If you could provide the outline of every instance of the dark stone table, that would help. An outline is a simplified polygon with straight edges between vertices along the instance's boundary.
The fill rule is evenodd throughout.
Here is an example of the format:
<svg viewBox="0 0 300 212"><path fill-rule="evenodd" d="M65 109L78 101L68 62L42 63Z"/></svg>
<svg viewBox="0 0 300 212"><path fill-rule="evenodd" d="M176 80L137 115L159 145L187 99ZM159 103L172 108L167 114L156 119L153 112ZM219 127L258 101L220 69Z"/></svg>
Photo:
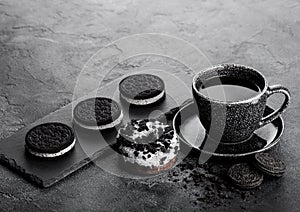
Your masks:
<svg viewBox="0 0 300 212"><path fill-rule="evenodd" d="M290 89L292 97L291 105L284 115L285 131L280 144L271 152L283 158L287 165L287 171L285 177L278 179L267 178L261 187L250 191L241 191L231 186L224 178L220 161L212 160L203 165L197 165L197 155L193 153L174 169L161 176L144 180L135 180L120 178L106 172L92 163L49 189L39 189L4 167L0 165L0 211L81 211L85 210L96 211L124 211L151 211L188 211L192 210L215 211L297 211L300 192L300 156L299 133L300 123L300 88L300 59L300 2L296 0L282 1L221 1L217 0L205 1L140 1L132 0L106 1L98 0L48 1L26 0L1 0L0 6L0 137L4 138L10 136L23 127L71 102L76 80L84 65L92 55L102 47L117 39L139 33L152 32L163 33L179 37L195 45L206 55L212 64L233 62L253 66L265 74L271 84L283 84ZM184 67L167 59L143 57L122 62L104 78L104 85L124 74L124 70L132 70L153 67L184 71ZM282 99L276 96L270 99L269 105L279 105ZM90 72L90 80L101 76L102 72Z"/></svg>

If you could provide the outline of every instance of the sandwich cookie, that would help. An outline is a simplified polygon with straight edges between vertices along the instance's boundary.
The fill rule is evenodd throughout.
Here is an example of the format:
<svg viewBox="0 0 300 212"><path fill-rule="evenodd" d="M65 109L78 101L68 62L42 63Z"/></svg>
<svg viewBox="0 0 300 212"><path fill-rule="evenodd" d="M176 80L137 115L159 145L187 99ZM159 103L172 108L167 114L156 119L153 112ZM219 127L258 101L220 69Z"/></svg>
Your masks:
<svg viewBox="0 0 300 212"><path fill-rule="evenodd" d="M254 157L254 163L255 167L256 167L265 174L276 177L280 177L284 175L286 168L284 162L279 159L274 157L267 153L256 153Z"/></svg>
<svg viewBox="0 0 300 212"><path fill-rule="evenodd" d="M28 132L25 137L25 149L32 155L43 158L52 158L60 156L65 154L71 150L75 146L76 140L72 128L66 125L61 123L54 122L52 123L47 123L36 126L30 130Z"/></svg>
<svg viewBox="0 0 300 212"><path fill-rule="evenodd" d="M139 106L143 106L153 104L159 102L164 99L165 95L165 86L163 80L159 77L155 75L147 74L137 74L126 77L119 84L120 98L133 105Z"/></svg>
<svg viewBox="0 0 300 212"><path fill-rule="evenodd" d="M133 120L120 129L117 138L117 149L121 156L121 161L125 162L125 167L134 172L140 174L150 174L157 174L163 171L171 169L174 165L177 159L179 148L179 142L173 128L166 124L160 122L156 120L151 120L146 119L142 120Z"/></svg>
<svg viewBox="0 0 300 212"><path fill-rule="evenodd" d="M123 116L120 105L115 101L109 98L103 97L97 97L95 98L90 98L78 103L75 108L73 112L73 122L79 126L86 129L93 130L102 130L114 128L122 122Z"/></svg>
<svg viewBox="0 0 300 212"><path fill-rule="evenodd" d="M239 188L244 189L252 189L256 187L260 186L263 181L263 176L262 174L251 167L250 164L246 163L239 163L241 164L236 164L234 165L230 168L229 169L227 174L232 183Z"/></svg>

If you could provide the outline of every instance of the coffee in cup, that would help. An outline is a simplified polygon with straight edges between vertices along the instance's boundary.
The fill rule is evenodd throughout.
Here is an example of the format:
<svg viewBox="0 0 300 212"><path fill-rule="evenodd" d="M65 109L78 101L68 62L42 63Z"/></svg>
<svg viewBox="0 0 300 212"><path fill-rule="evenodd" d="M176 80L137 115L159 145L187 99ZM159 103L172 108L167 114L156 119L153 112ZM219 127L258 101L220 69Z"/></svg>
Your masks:
<svg viewBox="0 0 300 212"><path fill-rule="evenodd" d="M252 136L255 130L269 123L278 117L288 106L290 99L290 94L287 88L280 85L269 86L265 77L258 71L253 68L247 66L234 64L226 64L211 67L196 74L193 80L193 96L198 108L200 120L210 137L219 139L225 143L234 143L246 140ZM284 93L285 99L281 107L266 117L263 117L268 97L275 93Z"/></svg>

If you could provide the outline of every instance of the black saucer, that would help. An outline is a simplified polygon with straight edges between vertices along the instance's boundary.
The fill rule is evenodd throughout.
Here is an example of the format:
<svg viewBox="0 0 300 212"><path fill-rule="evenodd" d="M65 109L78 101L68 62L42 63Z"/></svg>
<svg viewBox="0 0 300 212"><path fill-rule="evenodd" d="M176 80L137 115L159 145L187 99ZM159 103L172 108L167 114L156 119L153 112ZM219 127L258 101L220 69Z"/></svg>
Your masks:
<svg viewBox="0 0 300 212"><path fill-rule="evenodd" d="M233 144L217 142L209 138L209 135L207 135L197 115L197 107L193 102L181 108L175 116L173 122L173 126L178 136L181 141L189 146L199 150L204 153L215 156L220 157L242 157L251 155L269 149L278 143L284 129L284 124L283 120L281 116L270 123L259 129L255 131L251 138L245 141ZM266 105L265 114L269 114L274 111L271 107L267 106Z"/></svg>

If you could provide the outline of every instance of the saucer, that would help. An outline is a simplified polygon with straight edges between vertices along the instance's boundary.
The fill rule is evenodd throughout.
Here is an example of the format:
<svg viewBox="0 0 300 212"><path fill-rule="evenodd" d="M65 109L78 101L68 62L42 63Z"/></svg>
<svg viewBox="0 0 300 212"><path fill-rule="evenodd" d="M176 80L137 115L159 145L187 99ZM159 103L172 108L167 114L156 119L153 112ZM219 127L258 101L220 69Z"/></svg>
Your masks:
<svg viewBox="0 0 300 212"><path fill-rule="evenodd" d="M232 158L249 156L259 152L262 152L271 148L278 143L284 129L284 123L282 117L280 116L276 119L270 123L260 128L255 131L251 138L241 142L232 144L228 143L217 142L209 138L197 115L197 105L193 102L186 105L179 110L175 116L173 120L173 125L174 129L182 143L186 144L190 147L194 148L206 154L219 157L225 157ZM272 113L275 110L268 106L266 106L265 111L265 115Z"/></svg>

